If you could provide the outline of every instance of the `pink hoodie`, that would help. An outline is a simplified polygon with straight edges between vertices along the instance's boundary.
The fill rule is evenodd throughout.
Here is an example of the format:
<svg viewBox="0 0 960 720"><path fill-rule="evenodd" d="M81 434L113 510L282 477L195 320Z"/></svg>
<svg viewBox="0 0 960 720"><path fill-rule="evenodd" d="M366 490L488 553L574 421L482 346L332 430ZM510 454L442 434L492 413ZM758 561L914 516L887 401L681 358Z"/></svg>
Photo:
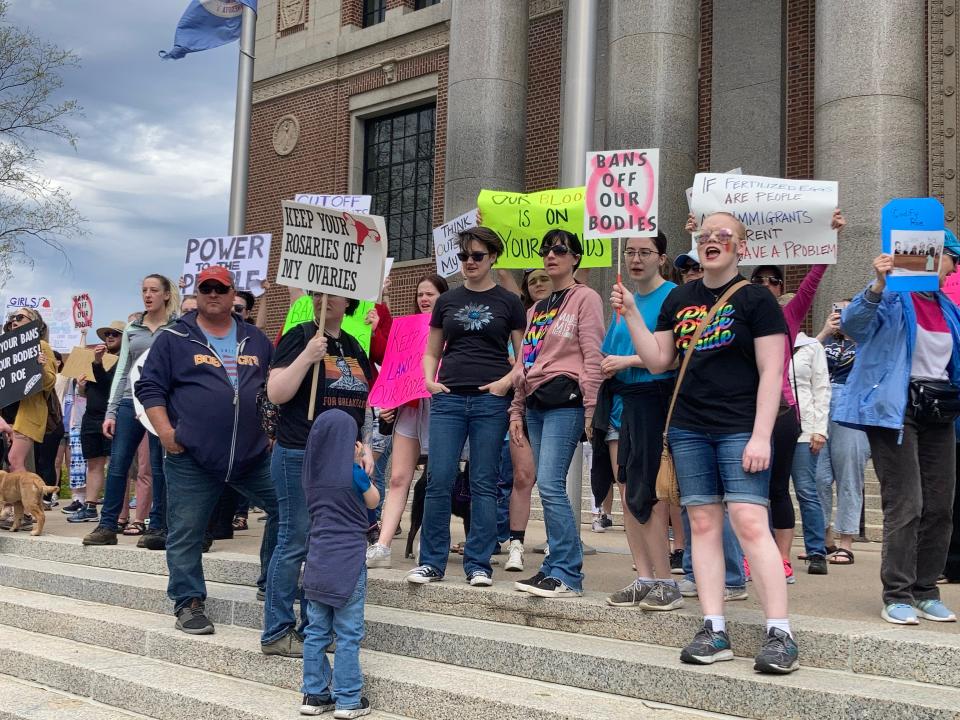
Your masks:
<svg viewBox="0 0 960 720"><path fill-rule="evenodd" d="M827 269L827 265L814 265L810 269L799 286L794 296L783 308L784 315L788 329L785 345L783 384L783 395L788 405L792 406L796 405L789 369L793 351L793 346L803 320L812 306L819 285Z"/></svg>
<svg viewBox="0 0 960 720"><path fill-rule="evenodd" d="M602 301L598 293L586 285L578 283L567 292L549 329L538 341L539 350L532 366L524 373L524 352L530 344L531 334L537 331L530 328L535 306L528 311L528 328L524 336L524 343L514 376L515 394L510 410L510 420L521 420L526 410L525 398L546 382L562 375L577 379L583 396L586 415L592 416L602 378L601 365L602 355L600 351L604 333L604 321Z"/></svg>

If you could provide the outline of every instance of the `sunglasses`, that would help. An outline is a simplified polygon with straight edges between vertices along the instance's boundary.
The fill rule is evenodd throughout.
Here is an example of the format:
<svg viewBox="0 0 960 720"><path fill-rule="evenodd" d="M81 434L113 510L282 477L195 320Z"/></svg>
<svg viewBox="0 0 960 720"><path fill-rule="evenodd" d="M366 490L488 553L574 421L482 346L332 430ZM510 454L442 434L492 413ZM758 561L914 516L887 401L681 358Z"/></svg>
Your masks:
<svg viewBox="0 0 960 720"><path fill-rule="evenodd" d="M13 322L18 322L27 321L31 318L23 314L17 314L9 317L7 320L8 323Z"/></svg>
<svg viewBox="0 0 960 720"><path fill-rule="evenodd" d="M773 276L759 275L751 278L751 284L760 285L766 284L775 287L779 287L783 284L783 280Z"/></svg>
<svg viewBox="0 0 960 720"><path fill-rule="evenodd" d="M246 310L246 305L244 304L237 304L233 305L233 311L239 314L242 313Z"/></svg>
<svg viewBox="0 0 960 720"><path fill-rule="evenodd" d="M227 294L232 289L219 283L205 283L198 287L198 292L203 295L208 295L214 293L221 295Z"/></svg>
<svg viewBox="0 0 960 720"><path fill-rule="evenodd" d="M702 231L693 233L693 238L698 246L705 244L712 241L716 241L722 243L727 243L735 238L735 232L728 228L721 228L714 231Z"/></svg>
<svg viewBox="0 0 960 720"><path fill-rule="evenodd" d="M542 247L539 252L540 256L544 258L548 256L552 251L555 256L560 257L564 256L571 252L570 248L562 244L557 244L548 247L546 246Z"/></svg>
<svg viewBox="0 0 960 720"><path fill-rule="evenodd" d="M686 266L680 270L681 275L685 275L694 274L702 272L702 267L698 264L694 264Z"/></svg>
<svg viewBox="0 0 960 720"><path fill-rule="evenodd" d="M104 339L111 338L117 338L121 337L121 333L117 331L112 330L103 332L102 336Z"/></svg>
<svg viewBox="0 0 960 720"><path fill-rule="evenodd" d="M462 251L457 253L457 258L462 262L467 262L468 259L479 264L489 253L485 252L464 252Z"/></svg>

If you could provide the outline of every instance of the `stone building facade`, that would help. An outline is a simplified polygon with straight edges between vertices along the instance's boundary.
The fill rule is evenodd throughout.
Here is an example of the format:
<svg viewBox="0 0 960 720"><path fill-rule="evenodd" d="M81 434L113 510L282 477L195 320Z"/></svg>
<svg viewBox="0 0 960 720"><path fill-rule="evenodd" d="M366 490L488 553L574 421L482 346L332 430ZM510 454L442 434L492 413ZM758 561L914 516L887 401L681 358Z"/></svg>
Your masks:
<svg viewBox="0 0 960 720"><path fill-rule="evenodd" d="M841 241L839 266L826 274L814 316L822 317L832 300L858 291L869 276L870 260L879 250L879 208L892 197L934 195L945 202L948 224L956 231L959 188L957 136L960 29L956 0L595 0L598 14L594 147L599 148L659 147L661 152L661 224L675 253L686 247L684 190L698 170L723 171L739 165L749 174L839 180L841 204L849 223ZM386 216L394 265L393 312L410 312L415 280L433 267L429 229L473 207L480 187L530 191L558 186L565 34L565 0L259 0L247 229L281 233L279 202L299 192L373 194L375 213ZM267 294L272 325L277 326L285 309L286 292L278 287ZM788 284L796 284L806 268L789 267ZM598 272L590 282L607 285L611 273Z"/></svg>

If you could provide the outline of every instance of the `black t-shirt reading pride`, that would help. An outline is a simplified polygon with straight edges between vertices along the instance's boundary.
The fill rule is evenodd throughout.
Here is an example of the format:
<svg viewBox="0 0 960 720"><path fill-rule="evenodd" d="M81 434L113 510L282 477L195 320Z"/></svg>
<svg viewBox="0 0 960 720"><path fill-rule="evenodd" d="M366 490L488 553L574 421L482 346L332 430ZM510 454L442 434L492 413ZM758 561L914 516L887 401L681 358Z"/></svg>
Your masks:
<svg viewBox="0 0 960 720"><path fill-rule="evenodd" d="M371 382L371 369L367 355L354 337L344 331L337 340L327 334L327 353L324 358L315 407L315 417L324 411L336 408L345 411L357 421L358 433L362 426ZM283 447L291 449L304 449L312 424L307 418L313 373L311 368L307 373L293 398L281 406L276 438ZM294 327L283 336L275 353L271 368L287 367L292 364L316 333L317 328L314 322L306 322Z"/></svg>
<svg viewBox="0 0 960 720"><path fill-rule="evenodd" d="M763 286L749 285L736 292L716 314L712 323L703 333L687 369L675 407L671 425L683 429L706 432L723 433L752 432L755 418L757 392L759 379L754 348L754 338L787 332L786 323L781 309L773 295ZM729 286L744 279L739 276L721 288L707 289L701 280L682 285L672 290L663 303L656 331L671 331L681 360L698 325Z"/></svg>
<svg viewBox="0 0 960 720"><path fill-rule="evenodd" d="M438 381L456 393L478 393L478 388L505 376L512 369L507 346L513 330L523 331L526 327L526 314L518 296L498 286L482 292L471 291L462 286L441 294L434 307L430 327L442 329L446 345L441 360Z"/></svg>

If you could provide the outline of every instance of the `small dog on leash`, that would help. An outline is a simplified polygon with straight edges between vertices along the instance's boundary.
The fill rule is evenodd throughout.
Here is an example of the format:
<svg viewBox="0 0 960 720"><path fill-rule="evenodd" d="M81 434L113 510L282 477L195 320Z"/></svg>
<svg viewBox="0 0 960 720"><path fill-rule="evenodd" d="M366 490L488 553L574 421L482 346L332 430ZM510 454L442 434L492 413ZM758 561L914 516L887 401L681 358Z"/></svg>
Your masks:
<svg viewBox="0 0 960 720"><path fill-rule="evenodd" d="M38 474L27 472L8 472L0 471L0 504L9 504L13 506L14 517L10 532L15 532L19 530L22 524L25 510L34 517L35 525L30 534L36 536L42 533L45 522L45 513L43 503L43 494L59 492L59 488L46 485Z"/></svg>
<svg viewBox="0 0 960 720"><path fill-rule="evenodd" d="M428 459L424 459L424 471L413 487L413 499L410 516L410 527L407 538L405 552L405 558L414 558L413 544L422 524L428 475ZM458 474L451 496L451 514L463 519L465 536L469 535L470 520L469 466L468 464Z"/></svg>

